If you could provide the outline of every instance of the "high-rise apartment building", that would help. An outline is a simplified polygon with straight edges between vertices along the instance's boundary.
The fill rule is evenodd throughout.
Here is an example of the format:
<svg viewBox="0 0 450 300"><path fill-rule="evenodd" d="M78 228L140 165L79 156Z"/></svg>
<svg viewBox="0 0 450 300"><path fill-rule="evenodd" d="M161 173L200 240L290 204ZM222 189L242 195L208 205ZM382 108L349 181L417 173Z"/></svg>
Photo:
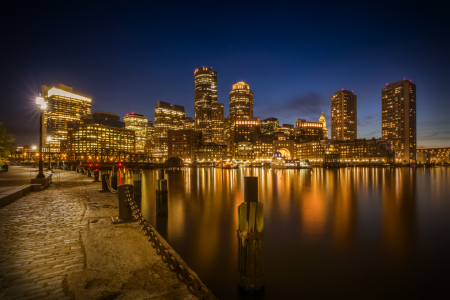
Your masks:
<svg viewBox="0 0 450 300"><path fill-rule="evenodd" d="M269 118L262 120L260 125L261 127L261 134L271 134L277 131L278 126L279 128L279 123L277 119L272 117L270 118Z"/></svg>
<svg viewBox="0 0 450 300"><path fill-rule="evenodd" d="M194 119L190 117L186 117L186 119L184 123L183 129L186 130L195 130L195 121Z"/></svg>
<svg viewBox="0 0 450 300"><path fill-rule="evenodd" d="M217 103L217 72L213 71L211 67L203 67L195 69L194 74L194 81L195 89L194 93L195 107L195 127L197 131L201 131L206 142L212 142L212 132L213 128L212 123L212 105Z"/></svg>
<svg viewBox="0 0 450 300"><path fill-rule="evenodd" d="M409 80L404 80L389 84L382 90L382 137L390 142L395 155L395 162L401 163L405 163L415 162L416 158L416 85Z"/></svg>
<svg viewBox="0 0 450 300"><path fill-rule="evenodd" d="M160 160L164 160L168 158L168 130L179 130L183 129L184 121L185 123L186 117L185 110L183 106L176 105L172 105L166 102L158 101L156 105L155 112L155 122L154 126L155 130L154 139L154 146L152 151L152 155Z"/></svg>
<svg viewBox="0 0 450 300"><path fill-rule="evenodd" d="M136 114L133 112L127 115L122 118L125 123L125 128L130 130L134 130L135 132L136 148L135 146L136 152L144 152L145 147L148 140L148 118L140 114Z"/></svg>
<svg viewBox="0 0 450 300"><path fill-rule="evenodd" d="M353 91L349 91L344 89L336 92L331 98L331 140L353 140L357 138L357 96L353 94Z"/></svg>
<svg viewBox="0 0 450 300"><path fill-rule="evenodd" d="M232 86L232 90L230 92L230 118L233 124L237 120L249 120L253 118L253 93L248 84L242 81L237 83Z"/></svg>
<svg viewBox="0 0 450 300"><path fill-rule="evenodd" d="M168 130L168 157L177 157L183 160L184 162L191 163L195 162L195 153L202 144L203 144L202 133L197 131L191 130Z"/></svg>
<svg viewBox="0 0 450 300"><path fill-rule="evenodd" d="M225 127L224 118L224 104L220 103L213 103L212 105L211 120L211 127L212 125L211 134L211 142L220 145L224 144L224 125Z"/></svg>
<svg viewBox="0 0 450 300"><path fill-rule="evenodd" d="M67 123L69 121L79 121L83 117L91 114L91 99L77 94L73 93L73 88L60 84L56 87L52 87L42 86L42 96L47 104L47 108L44 115L44 134L47 138L51 138L47 145L52 152L60 152L61 141L66 141L68 136Z"/></svg>

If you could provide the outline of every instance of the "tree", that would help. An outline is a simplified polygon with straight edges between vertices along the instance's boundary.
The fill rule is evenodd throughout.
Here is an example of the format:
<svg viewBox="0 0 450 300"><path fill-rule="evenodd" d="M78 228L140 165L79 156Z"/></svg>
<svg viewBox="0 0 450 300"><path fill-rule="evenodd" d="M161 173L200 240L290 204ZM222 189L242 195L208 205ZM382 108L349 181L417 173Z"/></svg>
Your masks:
<svg viewBox="0 0 450 300"><path fill-rule="evenodd" d="M12 151L14 151L14 143L15 139L13 135L4 127L3 123L0 122L0 166L4 165L3 164L3 160L9 157Z"/></svg>

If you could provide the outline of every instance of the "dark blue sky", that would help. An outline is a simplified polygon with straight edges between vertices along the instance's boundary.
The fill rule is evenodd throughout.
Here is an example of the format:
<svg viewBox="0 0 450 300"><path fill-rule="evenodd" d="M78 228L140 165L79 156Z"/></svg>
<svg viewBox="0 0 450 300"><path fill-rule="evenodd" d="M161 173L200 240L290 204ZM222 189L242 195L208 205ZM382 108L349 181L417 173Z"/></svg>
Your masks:
<svg viewBox="0 0 450 300"><path fill-rule="evenodd" d="M450 146L449 59L450 50L448 8L444 1L423 2L421 7L409 2L377 1L376 5L357 2L327 2L241 1L149 2L137 4L131 2L76 5L62 2L54 5L22 4L6 8L1 17L0 94L0 120L16 137L18 145L38 143L37 115L33 100L41 85L65 84L74 87L74 91L93 98L92 110L103 110L117 113L121 116L131 112L141 113L152 119L156 102L160 100L185 106L188 116L194 117L194 68L211 65L218 73L218 101L225 104L227 117L229 113L229 94L232 84L242 80L249 84L254 93L254 115L261 118L276 117L283 123L294 123L297 117L316 122L323 110L329 123L331 94L343 88L354 91L358 98L358 138L381 137L381 90L386 84L407 78L417 84L417 122L419 147Z"/></svg>

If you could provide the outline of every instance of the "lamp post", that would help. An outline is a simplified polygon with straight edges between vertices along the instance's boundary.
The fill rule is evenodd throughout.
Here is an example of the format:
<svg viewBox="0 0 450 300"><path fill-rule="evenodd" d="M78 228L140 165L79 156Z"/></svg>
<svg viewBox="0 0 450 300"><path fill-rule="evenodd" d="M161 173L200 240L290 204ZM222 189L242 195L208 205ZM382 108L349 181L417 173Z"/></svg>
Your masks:
<svg viewBox="0 0 450 300"><path fill-rule="evenodd" d="M49 161L48 170L51 171L52 171L51 164L51 150L50 143L52 140L53 139L49 136L47 137L49 156Z"/></svg>
<svg viewBox="0 0 450 300"><path fill-rule="evenodd" d="M44 98L39 96L40 97L36 97L36 103L39 107L40 119L40 135L39 140L40 138L39 147L39 172L36 177L37 178L45 178L45 176L43 172L42 150L42 130L43 116L43 112L46 108L47 106L44 100Z"/></svg>

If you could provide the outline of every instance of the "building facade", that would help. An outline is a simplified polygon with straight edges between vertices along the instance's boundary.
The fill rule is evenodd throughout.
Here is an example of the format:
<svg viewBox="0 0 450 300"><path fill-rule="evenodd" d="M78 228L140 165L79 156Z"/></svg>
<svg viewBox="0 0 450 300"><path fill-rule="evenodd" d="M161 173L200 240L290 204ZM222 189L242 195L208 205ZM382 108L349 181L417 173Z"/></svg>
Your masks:
<svg viewBox="0 0 450 300"><path fill-rule="evenodd" d="M206 144L200 145L196 151L195 158L196 161L201 163L206 162L216 162L227 159L227 146L225 145L219 145L215 143L208 143Z"/></svg>
<svg viewBox="0 0 450 300"><path fill-rule="evenodd" d="M224 104L222 103L213 103L211 109L211 142L217 144L222 145L225 143L224 136L225 127L224 110Z"/></svg>
<svg viewBox="0 0 450 300"><path fill-rule="evenodd" d="M295 135L297 139L302 141L315 140L319 140L323 139L324 134L323 133L323 123L319 122L307 122L306 120L302 119L296 119Z"/></svg>
<svg viewBox="0 0 450 300"><path fill-rule="evenodd" d="M144 152L146 144L148 140L148 118L140 114L135 114L134 112L123 117L123 119L125 124L125 128L131 130L135 130L136 146L136 152Z"/></svg>
<svg viewBox="0 0 450 300"><path fill-rule="evenodd" d="M50 138L52 139L46 143L51 152L59 152L61 148L61 141L65 141L68 137L67 122L72 121L80 121L82 117L87 116L91 114L91 99L77 94L73 93L73 88L60 84L56 87L52 87L42 86L41 91L42 96L47 105L47 108L44 114L44 123L43 130L44 140Z"/></svg>
<svg viewBox="0 0 450 300"><path fill-rule="evenodd" d="M349 91L344 89L336 92L331 98L331 140L353 140L357 138L357 96L353 94L353 91Z"/></svg>
<svg viewBox="0 0 450 300"><path fill-rule="evenodd" d="M212 105L217 103L217 72L213 71L211 67L203 67L195 69L194 74L194 81L195 121L195 130L202 132L202 133L206 142L212 142Z"/></svg>
<svg viewBox="0 0 450 300"><path fill-rule="evenodd" d="M386 88L382 89L382 137L390 142L395 155L395 162L400 163L413 163L416 159L416 85L407 79L386 85Z"/></svg>
<svg viewBox="0 0 450 300"><path fill-rule="evenodd" d="M361 165L380 164L390 163L394 162L394 156L391 147L390 143L386 140L373 138L369 140L363 139L358 139L350 141L334 141L335 148L339 151L340 157L340 162L347 164L354 165L363 164Z"/></svg>
<svg viewBox="0 0 450 300"><path fill-rule="evenodd" d="M427 148L417 149L417 161L419 164L419 157L420 159L420 163L424 164L425 163L431 163L435 164L450 163L450 147L445 147L447 148Z"/></svg>
<svg viewBox="0 0 450 300"><path fill-rule="evenodd" d="M186 163L193 163L195 160L195 153L203 143L202 133L197 131L191 130L168 130L168 157L177 157L181 159Z"/></svg>
<svg viewBox="0 0 450 300"><path fill-rule="evenodd" d="M135 151L135 131L121 128L90 124L81 124L75 121L72 128L68 132L68 143L67 150L71 153L91 155L99 155L113 152L134 153Z"/></svg>
<svg viewBox="0 0 450 300"><path fill-rule="evenodd" d="M152 156L161 161L165 161L168 157L168 130L182 130L186 117L185 111L183 106L176 105L172 105L166 102L158 101L156 105L155 112L154 126L155 130L154 137L154 146L152 150Z"/></svg>
<svg viewBox="0 0 450 300"><path fill-rule="evenodd" d="M261 121L261 134L269 134L269 135L277 131L278 126L279 128L279 123L277 119L277 118L270 117Z"/></svg>

